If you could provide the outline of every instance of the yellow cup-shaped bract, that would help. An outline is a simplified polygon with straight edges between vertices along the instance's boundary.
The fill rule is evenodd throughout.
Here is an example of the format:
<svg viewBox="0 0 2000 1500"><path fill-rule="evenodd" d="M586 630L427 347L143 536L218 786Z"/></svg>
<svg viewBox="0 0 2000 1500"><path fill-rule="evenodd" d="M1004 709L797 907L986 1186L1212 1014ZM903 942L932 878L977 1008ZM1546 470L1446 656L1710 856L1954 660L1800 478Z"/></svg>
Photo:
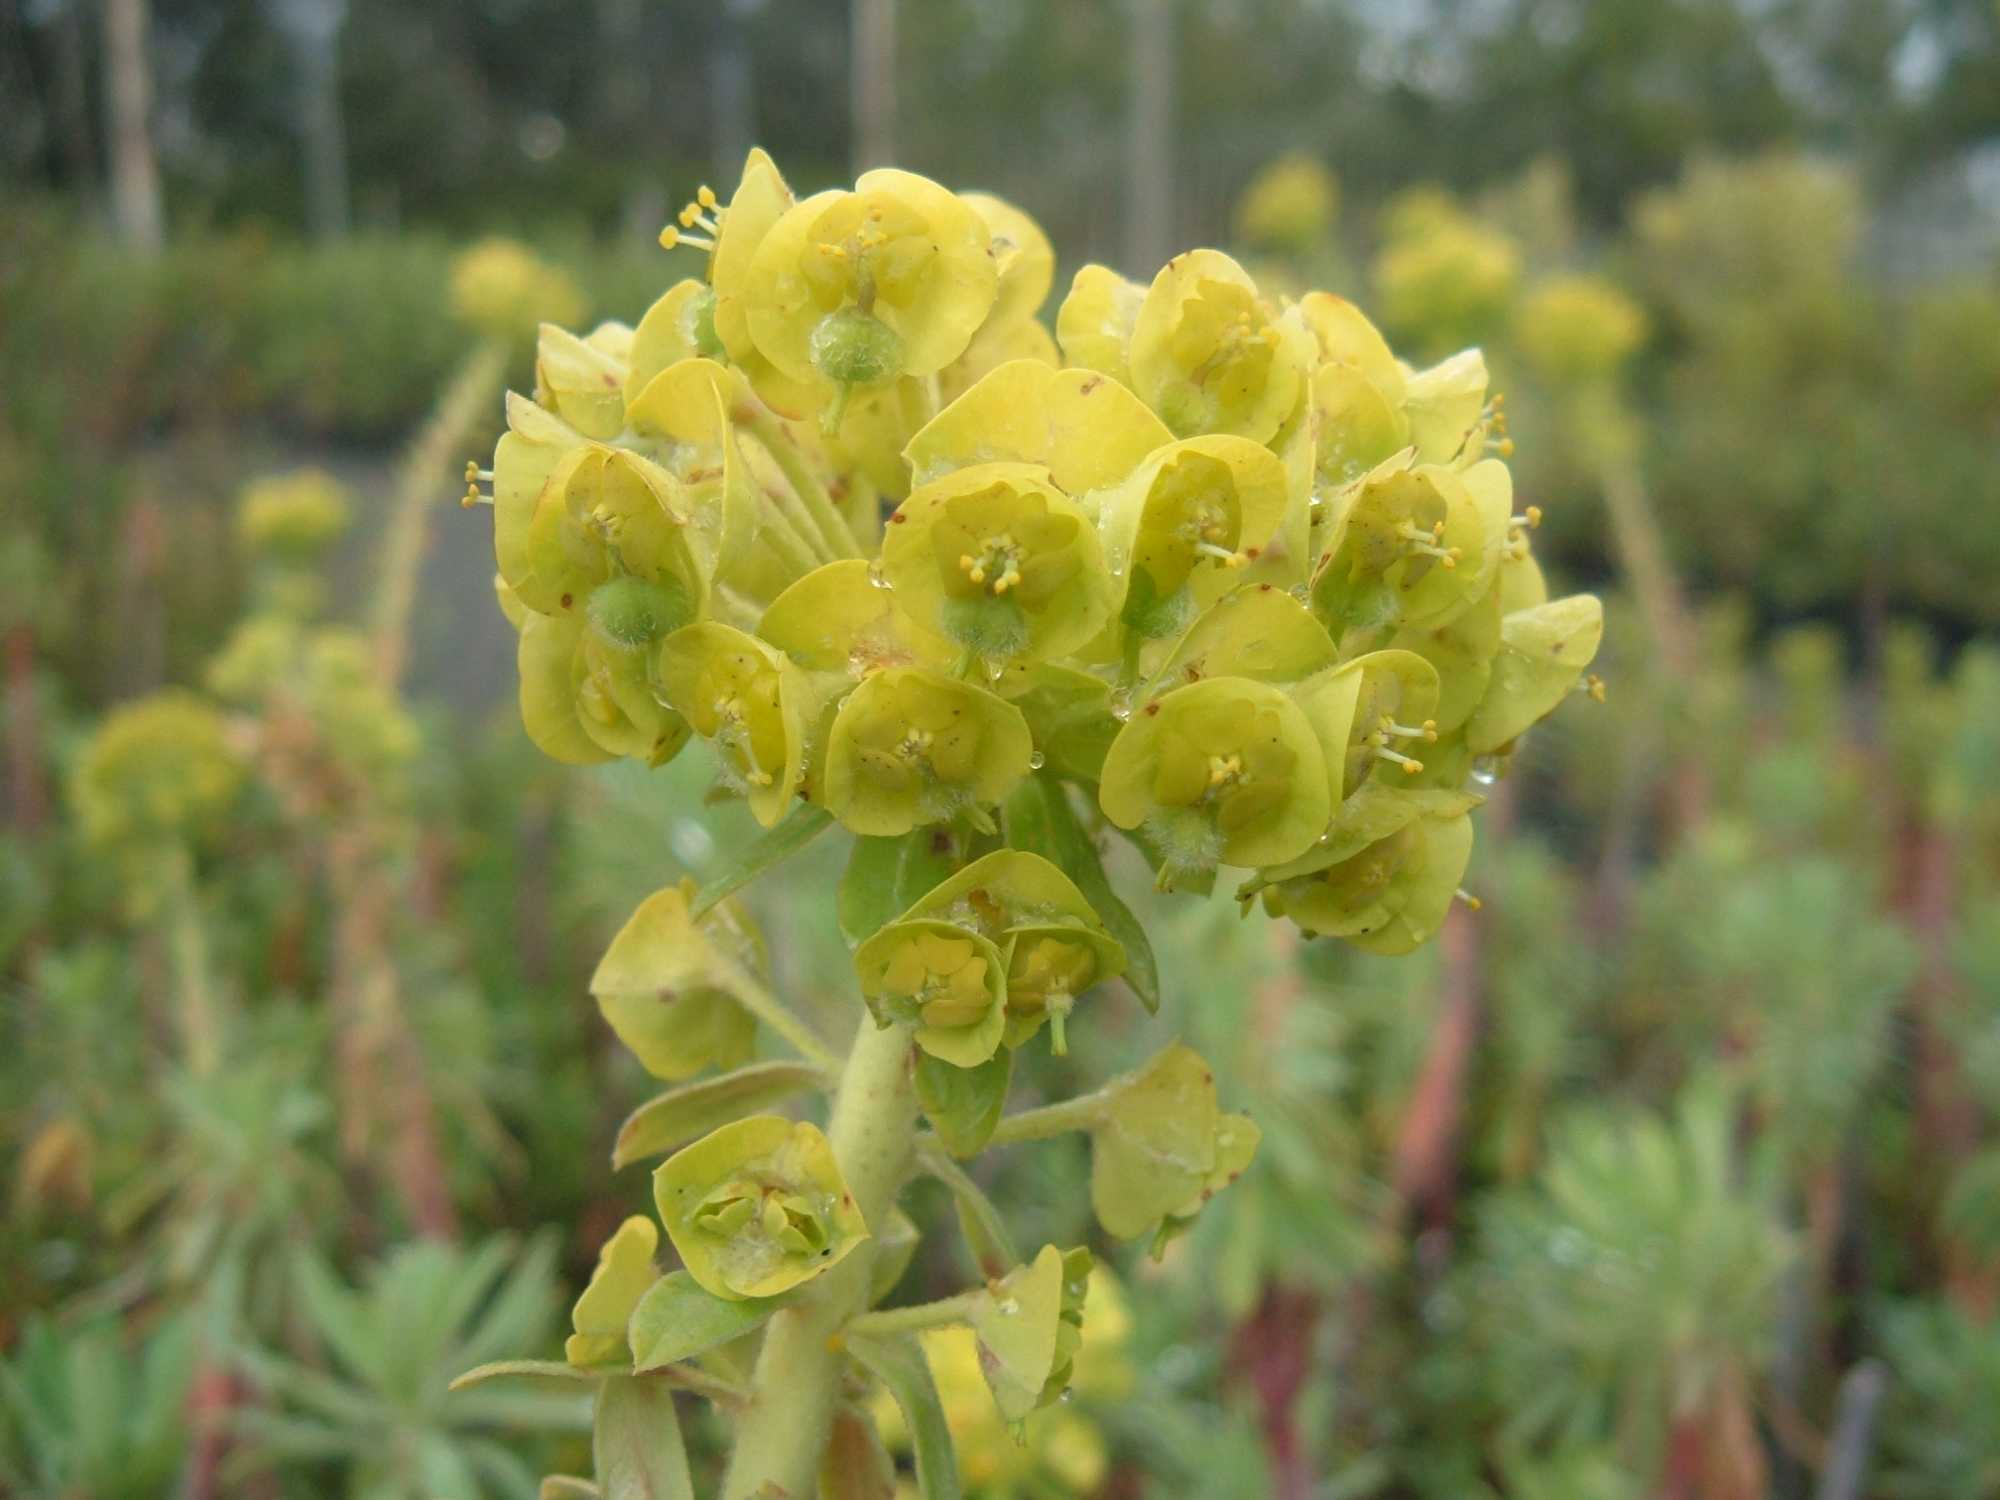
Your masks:
<svg viewBox="0 0 2000 1500"><path fill-rule="evenodd" d="M1113 584L1092 519L1036 466L1006 461L956 470L915 489L890 519L880 564L894 591L895 603L925 630L947 637L991 666L1048 659L1071 652L1092 638L1112 615Z"/></svg>
<svg viewBox="0 0 2000 1500"><path fill-rule="evenodd" d="M688 1271L705 1290L727 1300L778 1296L830 1270L870 1235L867 1225L844 1181L827 1138L816 1125L760 1114L723 1126L673 1155L655 1171L652 1185L659 1214Z"/></svg>
<svg viewBox="0 0 2000 1500"><path fill-rule="evenodd" d="M1038 360L1014 360L989 371L916 433L903 452L918 486L960 469L1000 461L1041 466L1057 489L1078 500L1123 481L1149 455L1172 441L1172 433L1124 384L1085 369L1055 369Z"/></svg>
<svg viewBox="0 0 2000 1500"><path fill-rule="evenodd" d="M1277 315L1263 299L1250 276L1231 258L1214 250L1195 250L1176 257L1154 278L1133 325L1129 359L1133 388L1179 437L1228 432L1263 444L1275 436L1296 408L1314 354L1312 339L1298 315Z"/></svg>
<svg viewBox="0 0 2000 1500"><path fill-rule="evenodd" d="M854 961L864 997L881 1024L899 1023L911 1026L917 1044L934 1056L961 1068L976 1067L996 1054L1005 1033L1006 972L1000 951L978 931L939 919L905 918L884 926L859 946Z"/></svg>
<svg viewBox="0 0 2000 1500"><path fill-rule="evenodd" d="M1068 364L1102 374L1129 386L1132 382L1130 352L1134 329L1146 297L1146 289L1103 266L1091 263L1078 271L1056 317L1056 337Z"/></svg>
<svg viewBox="0 0 2000 1500"><path fill-rule="evenodd" d="M989 230L977 210L934 182L906 171L880 169L863 174L852 191L824 192L788 208L761 239L741 291L749 332L758 349L781 373L795 380L869 385L902 376L935 374L963 352L993 308L998 283ZM880 368L842 370L829 362L853 352L829 349L830 334L861 339L869 327L883 330L877 346L861 351Z"/></svg>
<svg viewBox="0 0 2000 1500"><path fill-rule="evenodd" d="M742 791L754 816L766 827L774 826L788 808L806 769L806 735L812 723L813 695L806 677L780 650L734 627L715 622L700 622L669 635L659 646L658 682L665 696L697 733L714 744L726 778Z"/></svg>
<svg viewBox="0 0 2000 1500"><path fill-rule="evenodd" d="M1319 836L1330 810L1327 774L1319 740L1303 711L1280 689L1245 678L1219 677L1176 688L1134 714L1111 746L1103 770L1099 801L1110 820L1122 828L1147 827L1189 870L1211 867L1217 862L1253 867L1295 858Z"/></svg>
<svg viewBox="0 0 2000 1500"><path fill-rule="evenodd" d="M1021 711L988 691L932 671L913 667L884 669L867 677L843 702L829 730L823 802L851 832L892 836L1001 801L1031 768L1032 737Z"/></svg>
<svg viewBox="0 0 2000 1500"><path fill-rule="evenodd" d="M1369 782L1343 803L1323 842L1301 859L1262 872L1267 904L1311 934L1338 936L1368 951L1389 955L1408 953L1428 940L1440 928L1463 878L1473 843L1468 811L1479 799L1454 791L1397 788L1382 782Z"/></svg>

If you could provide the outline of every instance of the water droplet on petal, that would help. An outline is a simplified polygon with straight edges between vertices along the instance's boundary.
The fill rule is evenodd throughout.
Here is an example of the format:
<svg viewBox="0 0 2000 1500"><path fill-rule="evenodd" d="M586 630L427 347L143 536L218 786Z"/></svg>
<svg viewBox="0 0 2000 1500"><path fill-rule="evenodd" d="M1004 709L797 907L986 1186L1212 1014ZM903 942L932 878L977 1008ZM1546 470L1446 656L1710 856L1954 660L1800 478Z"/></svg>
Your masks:
<svg viewBox="0 0 2000 1500"><path fill-rule="evenodd" d="M879 561L870 562L867 572L867 578L870 585L879 589L888 589L892 586Z"/></svg>
<svg viewBox="0 0 2000 1500"><path fill-rule="evenodd" d="M1046 757L1039 750L1032 752L1028 760L1029 767L1033 770L1039 770L1046 764Z"/></svg>
<svg viewBox="0 0 2000 1500"><path fill-rule="evenodd" d="M1482 786L1491 786L1499 779L1500 759L1491 755L1476 757L1470 771L1470 779Z"/></svg>

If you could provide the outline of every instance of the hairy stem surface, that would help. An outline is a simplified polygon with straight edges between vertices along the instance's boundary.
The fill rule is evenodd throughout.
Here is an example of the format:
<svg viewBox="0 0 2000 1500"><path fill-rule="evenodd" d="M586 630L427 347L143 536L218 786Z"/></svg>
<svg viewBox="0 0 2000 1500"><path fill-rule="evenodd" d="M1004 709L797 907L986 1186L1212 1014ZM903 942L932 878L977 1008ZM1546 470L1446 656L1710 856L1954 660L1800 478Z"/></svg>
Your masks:
<svg viewBox="0 0 2000 1500"><path fill-rule="evenodd" d="M772 1317L756 1367L751 1400L738 1424L736 1442L722 1493L724 1500L749 1500L768 1486L789 1497L809 1496L843 1376L837 1336L850 1317L866 1309L876 1251L867 1241L816 1282L813 1295ZM842 1075L828 1134L844 1178L871 1230L879 1233L908 1174L916 1118L908 1030L900 1025L883 1029L864 1016Z"/></svg>

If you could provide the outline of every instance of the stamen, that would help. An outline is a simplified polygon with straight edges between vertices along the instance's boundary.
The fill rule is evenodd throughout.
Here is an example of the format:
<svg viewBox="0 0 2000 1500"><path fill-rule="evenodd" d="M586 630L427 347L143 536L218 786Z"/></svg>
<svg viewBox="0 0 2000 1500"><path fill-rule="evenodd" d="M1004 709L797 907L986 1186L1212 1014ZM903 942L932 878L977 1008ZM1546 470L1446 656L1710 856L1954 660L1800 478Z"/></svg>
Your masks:
<svg viewBox="0 0 2000 1500"><path fill-rule="evenodd" d="M1226 756L1210 755L1209 760L1209 780L1211 787L1219 787L1240 778L1243 771L1241 756L1234 754Z"/></svg>
<svg viewBox="0 0 2000 1500"><path fill-rule="evenodd" d="M1543 519L1543 511L1539 506L1529 505L1523 514L1510 516L1509 521L1510 529L1514 531L1538 529Z"/></svg>
<svg viewBox="0 0 2000 1500"><path fill-rule="evenodd" d="M1476 912L1483 908L1483 901L1460 886L1454 892L1455 898L1465 903L1469 910Z"/></svg>
<svg viewBox="0 0 2000 1500"><path fill-rule="evenodd" d="M1445 530L1444 521L1437 522L1427 531L1414 523L1406 520L1396 527L1396 534L1404 539L1410 551L1437 558L1443 568L1453 569L1462 555L1462 549L1455 546L1447 548L1439 545Z"/></svg>
<svg viewBox="0 0 2000 1500"><path fill-rule="evenodd" d="M1414 728L1397 724L1391 716L1383 715L1379 721L1379 735L1409 739L1419 739L1433 743L1439 738L1435 719L1426 719L1421 726Z"/></svg>
<svg viewBox="0 0 2000 1500"><path fill-rule="evenodd" d="M1579 681L1573 691L1583 694L1601 704L1606 702L1607 695L1606 684L1603 678L1592 672Z"/></svg>
<svg viewBox="0 0 2000 1500"><path fill-rule="evenodd" d="M475 460L468 460L464 472L466 491L460 503L467 509L480 504L492 505L494 501L492 495L479 489L481 482L491 484L495 476L491 470L481 469Z"/></svg>
<svg viewBox="0 0 2000 1500"><path fill-rule="evenodd" d="M1418 760L1382 745L1374 745L1371 752L1379 758L1400 765L1406 775L1414 775L1424 771L1424 764Z"/></svg>
<svg viewBox="0 0 2000 1500"><path fill-rule="evenodd" d="M1248 559L1245 553L1228 549L1206 540L1193 543L1193 550L1200 554L1216 559L1228 568L1234 569L1245 565Z"/></svg>
<svg viewBox="0 0 2000 1500"><path fill-rule="evenodd" d="M712 251L716 248L715 242L711 239L686 233L681 227L670 225L661 231L659 239L662 248L670 250L685 245Z"/></svg>

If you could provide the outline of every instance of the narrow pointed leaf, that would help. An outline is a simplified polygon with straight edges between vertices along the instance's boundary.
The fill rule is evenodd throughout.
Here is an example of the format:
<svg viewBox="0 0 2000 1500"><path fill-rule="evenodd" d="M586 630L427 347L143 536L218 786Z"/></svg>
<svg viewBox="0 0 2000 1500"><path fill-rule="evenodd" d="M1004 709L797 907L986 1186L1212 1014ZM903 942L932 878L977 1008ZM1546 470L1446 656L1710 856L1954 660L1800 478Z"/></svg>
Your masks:
<svg viewBox="0 0 2000 1500"><path fill-rule="evenodd" d="M614 1147L613 1166L618 1169L636 1160L664 1154L722 1124L745 1115L764 1112L787 1097L825 1086L823 1072L811 1063L786 1060L759 1063L668 1090L635 1109L620 1128Z"/></svg>
<svg viewBox="0 0 2000 1500"><path fill-rule="evenodd" d="M694 1492L670 1386L634 1377L614 1376L607 1379L598 1399L593 1446L596 1481L602 1500L693 1500Z"/></svg>
<svg viewBox="0 0 2000 1500"><path fill-rule="evenodd" d="M837 914L841 932L851 948L857 946L901 914L957 869L964 853L958 837L943 827L925 827L897 837L858 837L837 893Z"/></svg>
<svg viewBox="0 0 2000 1500"><path fill-rule="evenodd" d="M900 1407L910 1433L919 1492L927 1500L959 1500L962 1494L951 1435L928 1363L915 1337L904 1335L887 1338L851 1336L846 1347L854 1359L884 1384Z"/></svg>
<svg viewBox="0 0 2000 1500"><path fill-rule="evenodd" d="M518 1359L492 1362L465 1372L451 1381L448 1389L457 1392L498 1382L548 1393L574 1393L588 1388L600 1378L598 1373L582 1369L562 1361Z"/></svg>
<svg viewBox="0 0 2000 1500"><path fill-rule="evenodd" d="M817 805L807 804L795 808L785 819L750 842L724 867L710 874L694 900L691 914L698 916L811 843L834 822L831 814Z"/></svg>

